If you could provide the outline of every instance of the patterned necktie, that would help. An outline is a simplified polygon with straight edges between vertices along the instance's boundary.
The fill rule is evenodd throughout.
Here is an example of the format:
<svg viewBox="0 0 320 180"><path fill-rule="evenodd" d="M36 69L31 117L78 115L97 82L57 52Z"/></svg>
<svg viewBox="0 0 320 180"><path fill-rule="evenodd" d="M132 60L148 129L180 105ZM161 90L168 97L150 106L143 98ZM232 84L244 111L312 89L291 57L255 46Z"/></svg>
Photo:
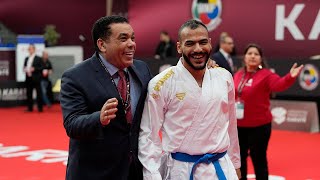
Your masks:
<svg viewBox="0 0 320 180"><path fill-rule="evenodd" d="M129 104L125 105L124 103L125 108L126 118L128 123L131 123L132 119L132 114L131 110L130 99L127 101L127 95L128 89L127 84L126 77L123 70L119 70L118 73L119 77L119 81L117 87L120 95L121 95L123 102L126 102Z"/></svg>

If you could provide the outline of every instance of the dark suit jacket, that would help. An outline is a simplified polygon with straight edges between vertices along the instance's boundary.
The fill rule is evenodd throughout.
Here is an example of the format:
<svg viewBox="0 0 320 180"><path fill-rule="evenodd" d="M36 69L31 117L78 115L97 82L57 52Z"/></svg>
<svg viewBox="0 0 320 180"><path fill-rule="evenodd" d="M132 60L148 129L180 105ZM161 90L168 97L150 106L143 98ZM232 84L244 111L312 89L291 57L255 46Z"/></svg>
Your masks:
<svg viewBox="0 0 320 180"><path fill-rule="evenodd" d="M211 56L211 60L212 58L219 66L220 67L225 68L227 70L233 75L232 69L231 68L227 60L220 51L219 51L215 53Z"/></svg>
<svg viewBox="0 0 320 180"><path fill-rule="evenodd" d="M76 65L65 72L62 77L61 92L60 100L63 113L64 124L67 134L70 138L69 151L66 179L71 180L127 180L129 168L129 155L132 154L132 160L138 173L138 179L142 179L142 166L137 157L138 151L138 135L140 128L140 122L147 90L148 83L152 76L148 67L144 62L135 59L132 66L128 68L130 72L139 82L141 89L140 96L133 119L132 127L127 124L123 104L119 103L115 119L111 120L111 123L104 127L100 124L100 111L105 102L109 99L115 97L121 102L120 97L115 86L95 55Z"/></svg>
<svg viewBox="0 0 320 180"><path fill-rule="evenodd" d="M27 75L26 78L27 82L28 80L32 80L36 82L40 82L42 75L43 66L42 65L42 58L38 56L35 56L32 64L32 67L34 67L34 71L33 71L31 79L30 77L29 79ZM24 63L24 67L28 66L27 65L27 62L29 57L26 57Z"/></svg>

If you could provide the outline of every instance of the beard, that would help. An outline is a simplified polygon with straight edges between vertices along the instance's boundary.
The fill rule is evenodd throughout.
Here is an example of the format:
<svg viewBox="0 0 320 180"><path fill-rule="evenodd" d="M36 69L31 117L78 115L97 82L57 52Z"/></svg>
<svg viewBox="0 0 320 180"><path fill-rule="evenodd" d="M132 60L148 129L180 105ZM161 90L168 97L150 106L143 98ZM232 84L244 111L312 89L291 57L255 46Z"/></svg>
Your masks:
<svg viewBox="0 0 320 180"><path fill-rule="evenodd" d="M190 59L187 55L182 52L182 55L187 64L193 69L196 70L202 70L207 67L206 66L206 65L209 59L209 54L204 52L205 53L195 53L191 55L193 55L204 54L205 56L206 61L205 61L204 65L200 66L196 66L193 64L192 63Z"/></svg>

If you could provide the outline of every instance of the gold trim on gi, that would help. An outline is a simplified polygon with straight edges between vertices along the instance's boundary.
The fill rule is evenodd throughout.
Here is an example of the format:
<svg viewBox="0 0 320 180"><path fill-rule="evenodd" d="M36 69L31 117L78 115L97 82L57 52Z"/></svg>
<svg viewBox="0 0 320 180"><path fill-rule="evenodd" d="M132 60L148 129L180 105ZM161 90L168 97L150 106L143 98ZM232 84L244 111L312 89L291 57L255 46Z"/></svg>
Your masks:
<svg viewBox="0 0 320 180"><path fill-rule="evenodd" d="M183 100L186 94L185 92L183 93L177 93L176 96L179 100Z"/></svg>
<svg viewBox="0 0 320 180"><path fill-rule="evenodd" d="M151 95L155 100L159 99L159 95L154 93L151 94Z"/></svg>
<svg viewBox="0 0 320 180"><path fill-rule="evenodd" d="M172 76L172 74L174 74L173 70L171 68L156 84L154 88L155 91L160 91L161 86L165 83L164 82Z"/></svg>

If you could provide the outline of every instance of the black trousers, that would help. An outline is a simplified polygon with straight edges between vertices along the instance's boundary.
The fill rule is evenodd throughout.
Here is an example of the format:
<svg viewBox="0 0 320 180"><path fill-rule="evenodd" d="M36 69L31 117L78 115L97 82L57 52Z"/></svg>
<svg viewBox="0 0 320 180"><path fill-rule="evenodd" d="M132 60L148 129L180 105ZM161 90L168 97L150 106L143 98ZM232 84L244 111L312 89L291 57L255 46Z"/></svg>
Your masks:
<svg viewBox="0 0 320 180"><path fill-rule="evenodd" d="M271 133L271 123L262 126L246 128L242 127L238 127L238 133L240 149L241 161L241 173L242 177L241 180L247 180L247 158L250 154L254 168L254 171L256 176L256 180L268 180L269 173L268 169L267 154L267 149Z"/></svg>
<svg viewBox="0 0 320 180"><path fill-rule="evenodd" d="M29 77L28 76L26 81L27 93L27 107L29 111L32 111L33 109L33 98L32 96L34 87L36 90L37 97L36 99L37 103L38 111L42 111L43 110L43 106L42 93L41 88L40 81L36 81Z"/></svg>

